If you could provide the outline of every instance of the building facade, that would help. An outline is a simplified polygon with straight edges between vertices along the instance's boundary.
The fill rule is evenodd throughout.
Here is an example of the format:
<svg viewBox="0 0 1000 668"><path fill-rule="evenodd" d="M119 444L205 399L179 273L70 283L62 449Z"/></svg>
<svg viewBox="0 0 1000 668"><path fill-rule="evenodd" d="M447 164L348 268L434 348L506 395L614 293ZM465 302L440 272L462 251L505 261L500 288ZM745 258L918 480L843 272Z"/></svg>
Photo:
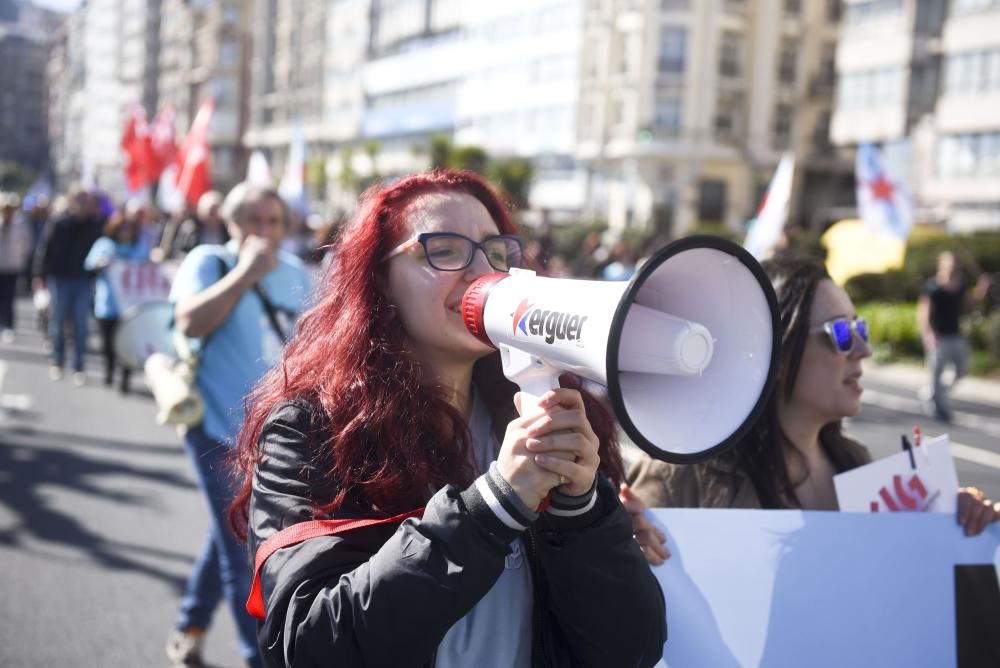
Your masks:
<svg viewBox="0 0 1000 668"><path fill-rule="evenodd" d="M912 191L917 206L917 221L942 224L953 230L1000 229L1000 98L1000 0L869 0L848 2L837 61L838 93L832 133L835 144L851 148L862 142L878 143Z"/></svg>
<svg viewBox="0 0 1000 668"><path fill-rule="evenodd" d="M47 118L47 99L46 72L48 56L47 42L57 23L56 15L23 2L8 1L0 6L0 84L0 181L0 189L13 188L25 180L39 177L50 170Z"/></svg>
<svg viewBox="0 0 1000 668"><path fill-rule="evenodd" d="M215 110L209 130L213 186L224 191L242 179L245 172L247 155L242 138L248 125L250 102L250 70L252 5L242 0L163 0L160 9L158 99L160 105L171 104L175 111L178 137L182 138L193 121L202 103L208 99L215 100Z"/></svg>
<svg viewBox="0 0 1000 668"><path fill-rule="evenodd" d="M593 215L606 218L613 229L635 226L674 235L699 224L720 224L737 233L752 215L781 155L788 150L796 155L796 187L790 217L801 224L812 224L848 196L848 164L830 151L826 137L832 107L834 64L840 6L835 0L662 0L656 3L633 0L587 0L577 154L587 167L587 199ZM826 184L821 194L812 193L808 203L800 202L803 183Z"/></svg>

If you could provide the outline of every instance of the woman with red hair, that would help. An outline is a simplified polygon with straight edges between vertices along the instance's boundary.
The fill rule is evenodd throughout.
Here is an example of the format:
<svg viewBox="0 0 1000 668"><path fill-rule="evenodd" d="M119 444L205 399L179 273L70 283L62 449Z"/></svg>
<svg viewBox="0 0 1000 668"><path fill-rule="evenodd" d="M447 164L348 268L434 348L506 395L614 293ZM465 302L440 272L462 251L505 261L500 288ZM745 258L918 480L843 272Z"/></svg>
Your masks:
<svg viewBox="0 0 1000 668"><path fill-rule="evenodd" d="M257 563L259 643L268 665L423 666L651 666L659 660L667 632L663 596L633 536L632 521L616 496L623 474L612 418L574 377L563 376L564 387L541 396L540 411L521 418L518 389L502 375L498 352L467 332L459 308L466 289L477 277L521 265L521 244L504 203L480 177L467 172L437 171L412 176L365 193L355 219L345 229L315 307L304 316L280 363L252 394L237 453L243 488L230 510L233 529L246 536Z"/></svg>

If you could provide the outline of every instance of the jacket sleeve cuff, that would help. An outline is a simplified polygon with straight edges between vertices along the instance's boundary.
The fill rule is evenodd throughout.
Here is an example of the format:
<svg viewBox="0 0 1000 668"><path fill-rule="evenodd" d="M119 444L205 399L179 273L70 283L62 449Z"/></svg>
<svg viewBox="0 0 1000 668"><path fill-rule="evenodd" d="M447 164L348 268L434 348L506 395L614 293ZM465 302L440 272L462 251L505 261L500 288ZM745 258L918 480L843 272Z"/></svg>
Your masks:
<svg viewBox="0 0 1000 668"><path fill-rule="evenodd" d="M606 480L602 485L603 476L598 473L590 490L582 496L570 496L560 493L556 488L551 491L550 504L543 516L544 529L553 530L569 530L582 528L590 525L605 512L606 503L602 499L602 492L606 495L608 491L602 487L613 488Z"/></svg>
<svg viewBox="0 0 1000 668"><path fill-rule="evenodd" d="M538 514L527 509L507 482L499 473L494 462L488 471L475 480L476 481L460 494L470 513L482 522L491 532L511 543L537 519Z"/></svg>
<svg viewBox="0 0 1000 668"><path fill-rule="evenodd" d="M561 517L573 517L585 514L595 507L597 499L596 491L597 481L596 475L590 490L579 496L571 496L560 492L555 487L550 493L550 504L546 510L549 514Z"/></svg>

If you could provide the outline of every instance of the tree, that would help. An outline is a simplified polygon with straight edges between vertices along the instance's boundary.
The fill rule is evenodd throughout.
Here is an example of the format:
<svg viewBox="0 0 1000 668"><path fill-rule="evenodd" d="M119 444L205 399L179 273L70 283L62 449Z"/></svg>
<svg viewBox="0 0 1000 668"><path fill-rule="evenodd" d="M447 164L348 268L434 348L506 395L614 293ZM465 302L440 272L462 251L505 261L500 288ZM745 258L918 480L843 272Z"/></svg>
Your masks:
<svg viewBox="0 0 1000 668"><path fill-rule="evenodd" d="M483 148L476 146L466 146L456 147L448 135L438 134L431 137L429 149L431 168L438 169L442 168L461 169L475 172L484 176L506 191L512 202L517 208L528 208L530 186L533 176L533 167L529 160L518 158L492 160Z"/></svg>

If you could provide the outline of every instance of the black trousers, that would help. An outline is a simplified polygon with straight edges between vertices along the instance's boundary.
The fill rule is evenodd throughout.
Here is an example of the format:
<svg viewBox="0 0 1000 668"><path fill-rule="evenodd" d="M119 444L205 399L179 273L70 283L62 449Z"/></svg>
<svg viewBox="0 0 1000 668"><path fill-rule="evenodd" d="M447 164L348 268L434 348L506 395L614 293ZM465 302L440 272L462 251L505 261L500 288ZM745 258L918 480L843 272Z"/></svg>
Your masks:
<svg viewBox="0 0 1000 668"><path fill-rule="evenodd" d="M114 343L114 339L120 320L116 319L97 319L102 337L102 350L105 363L104 367L105 371L104 382L107 386L113 383L114 370L117 365ZM130 369L123 366L121 369L120 388L123 393L129 390Z"/></svg>
<svg viewBox="0 0 1000 668"><path fill-rule="evenodd" d="M0 274L0 330L15 328L15 313L14 304L17 282L19 275L16 273L10 273L4 272Z"/></svg>

